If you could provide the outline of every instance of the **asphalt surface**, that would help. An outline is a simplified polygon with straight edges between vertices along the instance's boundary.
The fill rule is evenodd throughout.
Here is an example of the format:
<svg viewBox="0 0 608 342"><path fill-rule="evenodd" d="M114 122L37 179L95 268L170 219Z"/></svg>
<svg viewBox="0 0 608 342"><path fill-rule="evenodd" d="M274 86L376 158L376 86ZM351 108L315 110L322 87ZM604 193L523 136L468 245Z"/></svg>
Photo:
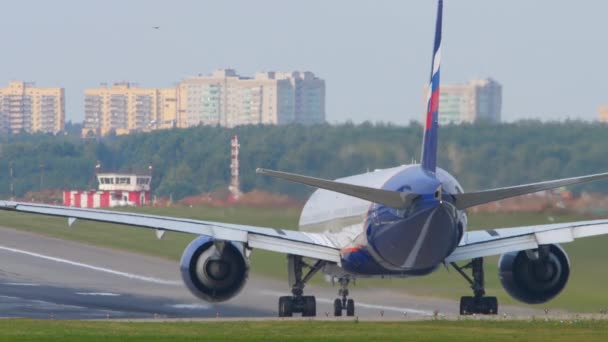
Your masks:
<svg viewBox="0 0 608 342"><path fill-rule="evenodd" d="M104 318L127 319L133 318L150 319L237 317L276 317L278 297L289 294L288 282L252 275L240 295L229 301L219 304L209 304L194 297L182 283L177 262L173 261L88 245L0 227L0 317L19 317L65 319L97 319ZM458 301L411 296L397 291L382 289L358 289L354 286L350 292L356 303L356 315L365 318L389 318L420 316L431 316L436 312L442 315L457 315ZM337 288L309 286L304 293L315 295L317 299L317 316L331 317L333 301L337 293ZM528 309L504 306L500 311L515 315L528 315L539 313Z"/></svg>

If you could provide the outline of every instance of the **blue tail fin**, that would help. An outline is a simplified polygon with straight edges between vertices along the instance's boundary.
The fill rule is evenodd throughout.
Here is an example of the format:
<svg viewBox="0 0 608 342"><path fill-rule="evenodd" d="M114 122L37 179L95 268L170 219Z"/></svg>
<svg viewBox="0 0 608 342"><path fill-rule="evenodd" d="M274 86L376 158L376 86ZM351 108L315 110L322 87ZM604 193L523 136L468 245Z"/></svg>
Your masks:
<svg viewBox="0 0 608 342"><path fill-rule="evenodd" d="M440 87L440 70L441 48L441 38L442 20L443 0L439 0L438 5L438 9L436 23L436 29L432 64L430 82L428 89L427 113L424 131L421 162L423 169L434 173L436 169L437 146L438 132L438 114Z"/></svg>

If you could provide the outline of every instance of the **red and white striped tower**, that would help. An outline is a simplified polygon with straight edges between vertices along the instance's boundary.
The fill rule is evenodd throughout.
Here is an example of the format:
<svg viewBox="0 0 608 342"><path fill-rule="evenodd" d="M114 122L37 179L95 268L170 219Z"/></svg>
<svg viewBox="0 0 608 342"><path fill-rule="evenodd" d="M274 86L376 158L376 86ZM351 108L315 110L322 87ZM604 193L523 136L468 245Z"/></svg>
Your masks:
<svg viewBox="0 0 608 342"><path fill-rule="evenodd" d="M232 199L236 200L240 197L241 193L240 189L239 170L239 148L240 146L238 142L238 136L235 134L233 134L231 140L231 165L230 163L231 179L229 189L232 195Z"/></svg>

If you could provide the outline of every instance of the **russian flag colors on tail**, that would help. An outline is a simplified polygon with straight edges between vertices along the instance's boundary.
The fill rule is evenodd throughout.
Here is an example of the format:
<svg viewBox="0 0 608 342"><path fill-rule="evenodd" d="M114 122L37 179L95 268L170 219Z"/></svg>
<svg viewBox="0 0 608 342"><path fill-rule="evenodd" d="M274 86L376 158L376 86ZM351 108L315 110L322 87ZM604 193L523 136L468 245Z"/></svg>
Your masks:
<svg viewBox="0 0 608 342"><path fill-rule="evenodd" d="M435 37L431 73L427 99L427 113L424 130L422 150L421 164L424 169L431 172L435 172L436 168L438 129L438 113L440 89L440 71L441 49L441 36L442 20L443 0L439 0L437 16Z"/></svg>

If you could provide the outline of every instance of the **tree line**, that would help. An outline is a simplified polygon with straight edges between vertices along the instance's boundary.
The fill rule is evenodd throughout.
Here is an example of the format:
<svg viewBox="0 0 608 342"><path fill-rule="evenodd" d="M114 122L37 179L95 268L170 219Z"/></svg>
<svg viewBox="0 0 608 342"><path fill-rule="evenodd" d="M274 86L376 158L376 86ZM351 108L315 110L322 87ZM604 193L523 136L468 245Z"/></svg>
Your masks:
<svg viewBox="0 0 608 342"><path fill-rule="evenodd" d="M76 130L66 135L22 134L5 136L0 139L0 197L11 196L11 182L18 197L29 191L52 188L73 189L96 188L95 166L99 161L104 171L147 172L149 164L153 167L152 191L157 195L176 199L226 187L229 181L230 141L232 134L238 134L240 143L240 168L242 191L261 189L303 198L310 194L310 188L254 174L257 167L281 170L330 179L418 161L423 128L415 122L407 126L365 123L356 125L349 123L337 125L242 126L231 128L203 126L110 137L100 140L80 139ZM534 121L499 124L471 124L441 127L439 134L439 148L438 165L453 174L467 190L476 190L608 171L608 124L573 121L558 123L543 123ZM608 182L600 182L574 188L579 191L608 192Z"/></svg>

